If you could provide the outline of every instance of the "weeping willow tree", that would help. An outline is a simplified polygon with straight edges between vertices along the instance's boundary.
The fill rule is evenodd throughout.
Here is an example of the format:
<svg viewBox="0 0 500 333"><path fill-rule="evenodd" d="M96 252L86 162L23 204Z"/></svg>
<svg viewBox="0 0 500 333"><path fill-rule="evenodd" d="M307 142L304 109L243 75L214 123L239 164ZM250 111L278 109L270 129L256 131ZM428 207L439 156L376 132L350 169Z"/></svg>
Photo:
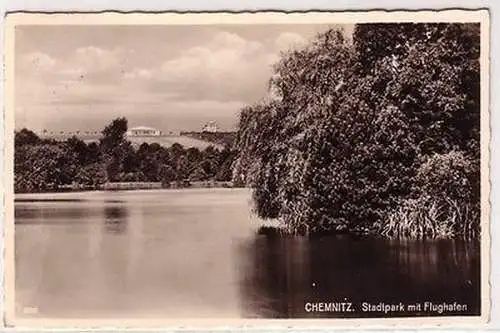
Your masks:
<svg viewBox="0 0 500 333"><path fill-rule="evenodd" d="M479 26L472 24L371 24L357 26L352 36L346 36L342 30L330 30L320 35L306 47L283 54L269 82L270 98L242 109L236 143L239 153L234 170L234 178L252 187L256 213L263 218L281 219L291 233L306 233L324 230L370 230L380 226L392 208L420 193L415 184L418 171L431 155L461 151L470 165L478 165L479 154ZM469 185L472 195L463 201L478 202L479 172L466 171L456 181Z"/></svg>

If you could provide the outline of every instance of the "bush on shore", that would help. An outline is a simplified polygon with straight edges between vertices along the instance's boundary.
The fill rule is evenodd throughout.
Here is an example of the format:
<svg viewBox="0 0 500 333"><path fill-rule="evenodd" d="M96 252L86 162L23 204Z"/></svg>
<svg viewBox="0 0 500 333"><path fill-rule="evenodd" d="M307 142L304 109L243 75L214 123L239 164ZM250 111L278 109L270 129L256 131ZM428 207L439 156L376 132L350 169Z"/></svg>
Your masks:
<svg viewBox="0 0 500 333"><path fill-rule="evenodd" d="M459 236L470 238L479 237L480 223L480 213L479 196L480 186L478 177L479 165L459 151L452 151L446 154L435 154L426 158L417 171L415 176L412 197L402 200L395 209L389 210L381 221L380 232L383 236L394 237L429 238L447 238Z"/></svg>
<svg viewBox="0 0 500 333"><path fill-rule="evenodd" d="M478 206L471 203L463 203L457 200L446 197L439 198L430 196L423 196L416 199L406 199L393 210L388 213L385 217L379 231L381 235L388 237L409 238L448 238L460 236L467 238L474 238L479 236L480 220L480 211Z"/></svg>
<svg viewBox="0 0 500 333"><path fill-rule="evenodd" d="M463 216L476 217L479 205L479 27L475 24L359 24L350 39L343 31L331 30L321 34L306 47L285 53L275 67L269 86L269 98L242 109L235 146L238 151L233 177L253 188L255 212L264 219L280 219L290 233L312 233L330 230L357 232L366 230L386 236L423 235L419 226L431 223L426 220L399 225L424 215L423 211L433 209L437 212L428 237L452 236L469 230ZM453 210L455 204L472 212ZM432 199L423 199L428 193Z"/></svg>

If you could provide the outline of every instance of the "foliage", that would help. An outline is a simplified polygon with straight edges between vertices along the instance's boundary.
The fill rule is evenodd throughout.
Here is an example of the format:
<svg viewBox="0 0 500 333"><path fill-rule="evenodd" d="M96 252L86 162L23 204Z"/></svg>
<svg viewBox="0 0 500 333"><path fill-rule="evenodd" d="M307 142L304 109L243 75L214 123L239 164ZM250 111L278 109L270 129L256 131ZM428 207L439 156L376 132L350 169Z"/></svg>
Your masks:
<svg viewBox="0 0 500 333"><path fill-rule="evenodd" d="M169 187L172 182L176 180L177 176L175 170L172 166L168 164L165 164L161 167L160 172L160 179L164 187Z"/></svg>
<svg viewBox="0 0 500 333"><path fill-rule="evenodd" d="M478 154L479 140L480 85L479 66L479 24L369 24L356 26L354 37L354 44L360 60L362 70L378 77L380 90L376 95L374 102L389 101L400 108L409 118L412 131L416 136L421 154L444 153L454 149L464 150L468 155Z"/></svg>
<svg viewBox="0 0 500 333"><path fill-rule="evenodd" d="M14 166L15 180L15 191L22 191L37 192L50 190L62 185L69 184L74 173L74 169L71 163L71 157L67 156L62 148L58 145L24 145L15 149L15 162Z"/></svg>
<svg viewBox="0 0 500 333"><path fill-rule="evenodd" d="M230 154L225 154L225 151L223 151L222 150L220 159L218 164L221 165L217 168L217 172L215 175L215 180L220 181L226 181L231 179L232 177L232 168L235 156L236 155L232 152L228 153Z"/></svg>
<svg viewBox="0 0 500 333"><path fill-rule="evenodd" d="M136 148L126 139L127 121L124 117L112 121L103 131L103 135L98 142L87 143L76 137L72 137L63 142L41 140L32 131L24 129L16 133L15 164L15 192L53 191L70 186L77 188L97 188L107 182L161 182L164 187L170 187L173 181L183 186L190 180L207 180L230 181L232 174L232 163L236 154L230 150L219 150L210 146L202 152L196 148L184 149L180 144L175 144L168 148L163 147L156 143L149 144L145 143Z"/></svg>
<svg viewBox="0 0 500 333"><path fill-rule="evenodd" d="M478 236L480 227L480 212L477 204L464 203L446 196L436 197L425 195L414 199L407 199L394 209L389 212L383 221L379 231L383 236L390 237L417 238L449 238L459 236L471 238Z"/></svg>
<svg viewBox="0 0 500 333"><path fill-rule="evenodd" d="M38 144L42 141L41 140L34 132L29 130L25 128L24 128L17 132L16 131L14 141L15 147L19 147L25 145L34 145Z"/></svg>
<svg viewBox="0 0 500 333"><path fill-rule="evenodd" d="M466 160L477 161L479 154L479 41L476 24L377 24L356 26L352 41L340 31L330 30L320 35L306 48L285 53L275 67L270 82L270 95L268 99L242 109L235 145L238 151L233 177L234 181L242 181L252 187L256 213L263 218L279 218L292 233L306 233L324 230L366 230L387 217L388 211L406 199L418 196L415 192L427 190L423 185L426 170L431 173L438 171L441 160L427 160L437 153L453 161L452 170L463 171ZM479 170L470 168L468 187L478 183ZM459 150L464 158L448 154ZM435 187L435 193L440 193L444 188Z"/></svg>
<svg viewBox="0 0 500 333"><path fill-rule="evenodd" d="M78 184L96 187L107 182L107 176L104 165L100 163L91 163L86 165L85 165L79 169L75 176L74 181Z"/></svg>
<svg viewBox="0 0 500 333"><path fill-rule="evenodd" d="M411 197L402 200L400 204L389 211L380 224L380 232L384 235L389 236L421 238L427 237L438 238L453 237L459 235L467 237L475 237L479 235L480 226L479 183L479 166L476 160L469 158L459 151L452 151L445 154L435 154L426 157L419 167L414 178L414 186Z"/></svg>
<svg viewBox="0 0 500 333"><path fill-rule="evenodd" d="M194 169L194 170L189 176L189 180L192 181L204 181L208 179L209 177L204 168L200 166L199 166Z"/></svg>
<svg viewBox="0 0 500 333"><path fill-rule="evenodd" d="M125 137L128 127L128 122L126 118L118 118L113 120L110 124L105 127L102 132L102 136L100 139L100 145L105 153L109 152L123 144L125 141Z"/></svg>
<svg viewBox="0 0 500 333"><path fill-rule="evenodd" d="M479 165L476 160L466 157L461 151L452 151L446 154L435 154L427 157L418 169L415 178L415 187L414 192L420 195L427 195L437 197L444 195L454 200L458 200L461 202L479 202L480 187L478 173L479 175Z"/></svg>

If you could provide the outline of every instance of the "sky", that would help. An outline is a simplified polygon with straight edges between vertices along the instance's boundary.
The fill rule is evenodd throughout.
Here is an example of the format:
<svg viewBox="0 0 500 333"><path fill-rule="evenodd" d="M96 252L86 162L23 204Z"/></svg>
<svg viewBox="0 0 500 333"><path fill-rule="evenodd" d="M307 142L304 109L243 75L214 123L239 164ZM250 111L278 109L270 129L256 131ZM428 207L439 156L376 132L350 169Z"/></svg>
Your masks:
<svg viewBox="0 0 500 333"><path fill-rule="evenodd" d="M90 26L18 26L15 33L15 120L17 129L26 127L35 131L99 131L115 117L127 117L130 126L149 126L165 131L200 130L204 123L214 119L222 130L233 130L237 127L238 115L243 106L259 101L267 95L267 83L272 73L272 66L279 58L280 52L301 47L320 32L336 25L232 25ZM345 26L346 33L351 28Z"/></svg>

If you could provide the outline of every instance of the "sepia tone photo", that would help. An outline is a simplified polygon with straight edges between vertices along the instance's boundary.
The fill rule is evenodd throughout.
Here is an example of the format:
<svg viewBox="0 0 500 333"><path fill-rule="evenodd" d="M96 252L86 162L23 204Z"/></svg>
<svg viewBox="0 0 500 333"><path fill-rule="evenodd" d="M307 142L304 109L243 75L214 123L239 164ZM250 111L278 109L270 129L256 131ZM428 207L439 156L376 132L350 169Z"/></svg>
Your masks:
<svg viewBox="0 0 500 333"><path fill-rule="evenodd" d="M487 11L453 11L433 12L287 13L123 14L14 14L7 16L6 43L6 172L3 180L8 194L5 206L6 325L73 326L195 325L341 325L417 323L430 324L487 323L489 312L489 169L488 59L489 23Z"/></svg>

